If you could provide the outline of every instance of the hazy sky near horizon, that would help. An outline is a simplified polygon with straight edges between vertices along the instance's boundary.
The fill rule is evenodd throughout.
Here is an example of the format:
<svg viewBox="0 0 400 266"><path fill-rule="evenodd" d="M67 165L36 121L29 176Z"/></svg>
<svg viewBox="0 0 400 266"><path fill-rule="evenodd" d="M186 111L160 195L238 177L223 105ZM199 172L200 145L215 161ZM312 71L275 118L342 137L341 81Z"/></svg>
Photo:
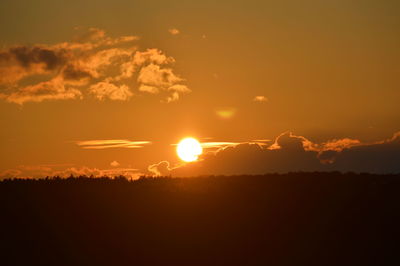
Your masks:
<svg viewBox="0 0 400 266"><path fill-rule="evenodd" d="M347 138L367 143L388 139L400 129L400 16L400 2L395 0L375 1L287 1L159 1L115 1L1 0L0 5L0 115L1 131L0 172L45 169L49 173L67 168L100 169L124 173L144 172L149 165L168 160L171 166L179 162L173 145L185 136L193 136L204 142L224 142L241 143L256 140L273 140L283 132L290 131L318 143ZM103 140L97 144L83 141Z"/></svg>

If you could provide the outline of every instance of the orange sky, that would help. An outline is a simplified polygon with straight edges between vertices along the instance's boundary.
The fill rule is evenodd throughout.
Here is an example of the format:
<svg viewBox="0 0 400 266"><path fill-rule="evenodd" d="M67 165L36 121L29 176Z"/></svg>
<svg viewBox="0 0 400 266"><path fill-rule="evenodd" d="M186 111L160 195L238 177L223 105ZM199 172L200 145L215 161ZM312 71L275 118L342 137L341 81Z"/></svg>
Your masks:
<svg viewBox="0 0 400 266"><path fill-rule="evenodd" d="M296 136L304 136L307 140L300 139L304 150L325 163L336 156L319 157L324 152L360 149L382 150L381 144L397 147L397 140L390 140L399 129L400 113L398 102L400 98L400 18L400 3L396 1L220 1L68 1L43 0L39 1L5 0L0 2L0 101L1 145L0 177L72 173L118 174L150 174L148 167L159 164L170 171L181 165L173 145L185 136L192 136L209 145L205 153L229 146L252 143L267 150L283 132L291 131ZM214 168L204 163L208 169L200 173L225 172L223 168ZM250 164L237 172L258 168ZM283 166L279 171L300 169ZM222 165L229 160L221 155ZM259 168L263 171L271 171L275 168ZM257 156L257 148L249 156ZM386 156L396 159L397 153ZM295 142L300 138L288 137Z"/></svg>

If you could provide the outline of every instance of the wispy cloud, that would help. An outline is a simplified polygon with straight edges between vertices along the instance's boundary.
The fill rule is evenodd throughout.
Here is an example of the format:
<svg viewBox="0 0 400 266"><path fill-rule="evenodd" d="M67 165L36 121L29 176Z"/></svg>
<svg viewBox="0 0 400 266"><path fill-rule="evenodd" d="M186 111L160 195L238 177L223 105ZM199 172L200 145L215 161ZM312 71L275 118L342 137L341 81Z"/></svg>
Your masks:
<svg viewBox="0 0 400 266"><path fill-rule="evenodd" d="M76 141L77 145L84 149L100 149L121 148L142 148L146 145L148 145L152 143L151 141L141 141L119 140L86 140L84 141Z"/></svg>
<svg viewBox="0 0 400 266"><path fill-rule="evenodd" d="M241 141L236 142L230 141L200 141L200 144L205 151L205 152L210 151L214 151L220 149L227 148L225 147L235 146L241 144L249 143L253 143L261 145L266 145L267 142L270 142L270 140L254 140L250 141ZM175 143L170 145L174 146L176 146L179 144L177 143ZM204 139L213 139L211 138L201 138Z"/></svg>
<svg viewBox="0 0 400 266"><path fill-rule="evenodd" d="M272 142L272 140L270 139L254 139L256 140L251 140L251 142L261 143L265 143Z"/></svg>
<svg viewBox="0 0 400 266"><path fill-rule="evenodd" d="M219 108L215 110L216 115L220 118L225 119L229 119L233 117L236 113L236 109L231 107L227 107L229 108Z"/></svg>
<svg viewBox="0 0 400 266"><path fill-rule="evenodd" d="M217 149L226 147L230 146L234 146L240 144L240 142L202 142L201 145L203 148L204 149Z"/></svg>

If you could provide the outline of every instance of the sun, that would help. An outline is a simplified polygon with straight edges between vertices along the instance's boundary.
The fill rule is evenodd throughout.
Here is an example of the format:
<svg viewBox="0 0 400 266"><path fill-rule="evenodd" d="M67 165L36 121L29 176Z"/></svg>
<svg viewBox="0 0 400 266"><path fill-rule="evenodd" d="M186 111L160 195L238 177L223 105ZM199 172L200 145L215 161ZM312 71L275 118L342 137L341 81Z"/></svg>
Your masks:
<svg viewBox="0 0 400 266"><path fill-rule="evenodd" d="M181 140L177 146L177 153L180 159L186 162L192 162L197 160L200 154L201 156L203 148L202 147L199 141L193 138L185 138Z"/></svg>

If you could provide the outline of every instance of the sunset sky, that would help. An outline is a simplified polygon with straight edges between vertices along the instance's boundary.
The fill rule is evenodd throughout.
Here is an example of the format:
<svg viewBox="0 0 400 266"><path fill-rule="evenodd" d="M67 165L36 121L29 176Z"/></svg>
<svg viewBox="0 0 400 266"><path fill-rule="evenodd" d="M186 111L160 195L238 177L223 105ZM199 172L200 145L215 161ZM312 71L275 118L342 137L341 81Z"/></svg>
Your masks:
<svg viewBox="0 0 400 266"><path fill-rule="evenodd" d="M156 1L91 0L87 1L31 0L1 0L0 5L0 158L0 178L79 174L108 175L122 174L134 177L141 175L178 175L229 174L325 170L384 172L400 172L400 46L400 2L395 0L373 1L324 0L284 1L208 1ZM186 164L176 155L176 145L181 139L191 136L202 142L203 152L198 161Z"/></svg>

